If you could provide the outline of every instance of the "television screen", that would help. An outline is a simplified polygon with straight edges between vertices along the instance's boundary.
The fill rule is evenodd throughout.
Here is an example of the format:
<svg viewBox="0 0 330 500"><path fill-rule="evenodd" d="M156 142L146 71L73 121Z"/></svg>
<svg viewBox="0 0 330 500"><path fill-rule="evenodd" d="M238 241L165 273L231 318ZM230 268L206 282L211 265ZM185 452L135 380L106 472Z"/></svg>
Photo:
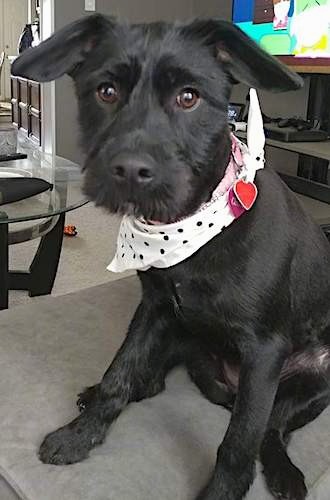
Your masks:
<svg viewBox="0 0 330 500"><path fill-rule="evenodd" d="M282 56L290 56L295 59L299 58L300 62L304 58L330 58L330 0L233 0L233 21L264 49L273 55Z"/></svg>

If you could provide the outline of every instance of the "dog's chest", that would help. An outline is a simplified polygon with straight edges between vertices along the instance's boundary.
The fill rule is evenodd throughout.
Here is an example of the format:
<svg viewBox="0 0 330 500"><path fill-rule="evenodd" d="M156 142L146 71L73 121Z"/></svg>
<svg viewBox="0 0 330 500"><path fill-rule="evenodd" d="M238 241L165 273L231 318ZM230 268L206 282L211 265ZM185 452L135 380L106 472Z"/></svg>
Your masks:
<svg viewBox="0 0 330 500"><path fill-rule="evenodd" d="M236 256L234 249L224 252L219 242L225 243L226 234L224 234L210 242L191 258L181 264L165 269L152 268L145 273L139 273L144 290L144 294L149 300L164 304L169 304L178 320L191 332L213 332L218 336L220 331L224 334L229 331L231 336L234 328L238 329L251 319L252 311L247 303L248 297L245 280L240 280L236 269L244 269L245 264L241 252Z"/></svg>
<svg viewBox="0 0 330 500"><path fill-rule="evenodd" d="M195 280L187 278L174 280L171 289L170 299L176 315L180 320L192 333L196 332L207 331L211 333L223 330L226 322L226 317L233 312L228 310L221 288L217 286L213 286L205 280Z"/></svg>

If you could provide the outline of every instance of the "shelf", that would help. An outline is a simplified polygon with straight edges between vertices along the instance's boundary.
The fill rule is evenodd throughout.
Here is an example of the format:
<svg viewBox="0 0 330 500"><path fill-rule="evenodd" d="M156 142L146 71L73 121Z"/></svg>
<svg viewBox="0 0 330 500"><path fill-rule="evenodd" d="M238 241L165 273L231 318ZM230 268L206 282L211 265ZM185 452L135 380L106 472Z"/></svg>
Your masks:
<svg viewBox="0 0 330 500"><path fill-rule="evenodd" d="M304 178L279 173L286 183L296 194L305 209L319 225L330 225L330 187ZM315 157L325 159L330 161L330 141L306 143L287 143L270 139L266 139L266 144L269 146ZM246 139L246 133L240 132L235 134L242 139Z"/></svg>
<svg viewBox="0 0 330 500"><path fill-rule="evenodd" d="M279 141L271 139L266 139L266 145L270 146L285 150L291 151L296 153L323 159L330 161L330 141L314 142L296 142L292 143Z"/></svg>
<svg viewBox="0 0 330 500"><path fill-rule="evenodd" d="M272 139L266 139L266 145L280 149L289 151L305 155L330 161L330 141L312 142L287 142L279 141ZM242 132L236 132L237 137L242 139L246 139L246 133Z"/></svg>
<svg viewBox="0 0 330 500"><path fill-rule="evenodd" d="M314 219L317 224L322 225L330 225L330 206L327 204L299 194L297 196L307 213Z"/></svg>

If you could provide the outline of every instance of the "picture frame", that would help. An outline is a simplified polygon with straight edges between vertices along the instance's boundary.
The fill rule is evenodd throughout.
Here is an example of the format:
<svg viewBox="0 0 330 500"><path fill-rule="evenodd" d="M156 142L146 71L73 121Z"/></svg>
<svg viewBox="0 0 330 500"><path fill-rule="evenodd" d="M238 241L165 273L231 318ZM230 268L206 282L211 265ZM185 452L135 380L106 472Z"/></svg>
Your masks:
<svg viewBox="0 0 330 500"><path fill-rule="evenodd" d="M241 122L244 115L244 112L246 104L238 103L229 103L228 110L228 121L231 122Z"/></svg>

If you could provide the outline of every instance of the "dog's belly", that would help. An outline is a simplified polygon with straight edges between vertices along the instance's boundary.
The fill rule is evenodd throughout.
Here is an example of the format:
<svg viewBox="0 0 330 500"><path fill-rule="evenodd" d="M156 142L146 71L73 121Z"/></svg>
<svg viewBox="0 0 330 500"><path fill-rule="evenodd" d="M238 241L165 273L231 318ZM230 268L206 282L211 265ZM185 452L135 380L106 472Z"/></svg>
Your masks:
<svg viewBox="0 0 330 500"><path fill-rule="evenodd" d="M330 367L330 346L321 346L318 348L314 349L311 351L305 351L297 352L291 355L287 360L284 365L282 369L281 376L281 380L284 380L298 373L303 372L313 372L316 374L329 371Z"/></svg>
<svg viewBox="0 0 330 500"><path fill-rule="evenodd" d="M330 378L330 346L320 346L320 347L311 351L303 351L292 354L285 362L281 371L280 382L282 382L300 373L307 372L316 374L328 374ZM222 360L219 381L226 384L230 390L236 393L238 389L239 377L240 369L239 364L234 364L226 360Z"/></svg>

